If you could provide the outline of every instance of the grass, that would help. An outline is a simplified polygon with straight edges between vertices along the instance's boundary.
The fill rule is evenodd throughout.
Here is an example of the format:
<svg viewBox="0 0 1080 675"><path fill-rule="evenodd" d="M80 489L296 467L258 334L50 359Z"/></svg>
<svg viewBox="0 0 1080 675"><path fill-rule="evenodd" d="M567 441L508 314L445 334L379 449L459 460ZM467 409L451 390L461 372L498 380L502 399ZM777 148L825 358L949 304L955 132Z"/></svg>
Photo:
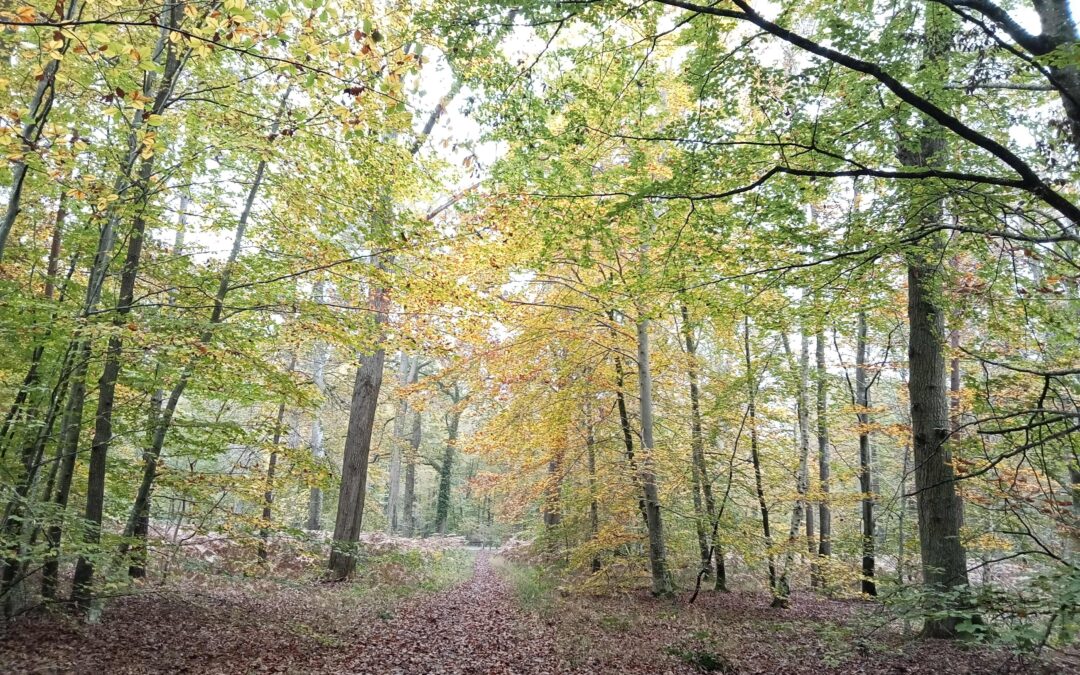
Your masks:
<svg viewBox="0 0 1080 675"><path fill-rule="evenodd" d="M402 599L420 593L435 593L450 587L467 579L471 575L476 552L463 549L448 549L442 551L428 552L416 550L395 550L365 555L359 558L351 591L368 599L379 598L390 600Z"/></svg>
<svg viewBox="0 0 1080 675"><path fill-rule="evenodd" d="M522 607L529 611L545 615L550 613L554 604L557 579L550 573L538 567L519 564L500 558L494 558L492 565L509 583Z"/></svg>

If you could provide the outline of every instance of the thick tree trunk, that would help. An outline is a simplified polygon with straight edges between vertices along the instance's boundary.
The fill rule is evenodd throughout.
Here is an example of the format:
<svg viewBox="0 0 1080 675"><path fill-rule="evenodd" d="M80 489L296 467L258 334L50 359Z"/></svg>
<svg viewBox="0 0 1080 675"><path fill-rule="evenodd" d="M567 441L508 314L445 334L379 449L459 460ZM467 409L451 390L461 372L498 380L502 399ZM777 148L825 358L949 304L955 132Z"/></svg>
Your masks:
<svg viewBox="0 0 1080 675"><path fill-rule="evenodd" d="M332 547L329 562L329 573L333 579L347 579L355 570L355 560L352 550L356 545L362 524L372 434L382 380L385 350L380 346L370 354L361 357L356 373L350 408L350 413L343 458L342 475ZM374 309L375 321L378 331L386 319L386 292L382 289L373 289L371 304Z"/></svg>
<svg viewBox="0 0 1080 675"><path fill-rule="evenodd" d="M650 365L650 351L648 331L649 320L642 316L637 323L638 371L641 423L642 458L640 476L645 500L649 547L649 557L653 594L662 597L671 595L673 591L672 579L667 567L662 515L659 498L659 493L655 471L652 384Z"/></svg>
<svg viewBox="0 0 1080 675"><path fill-rule="evenodd" d="M1043 46L1037 51L1040 56L1060 47L1070 48L1080 42L1080 36L1070 8L1070 0L1034 0L1033 5L1039 16L1042 30L1040 36ZM1080 152L1080 68L1076 65L1074 60L1062 59L1048 66L1048 70L1059 93L1063 108L1067 118L1070 137L1075 148Z"/></svg>
<svg viewBox="0 0 1080 675"><path fill-rule="evenodd" d="M943 344L944 330L943 312L940 306L942 286L936 254L915 254L909 256L908 278L910 334L909 341L910 394L916 490L919 518L919 534L924 582L930 589L945 593L968 584L965 550L960 539L962 520L962 503L956 492L949 441L950 430ZM923 633L933 637L953 637L963 614L950 617L927 619Z"/></svg>
<svg viewBox="0 0 1080 675"><path fill-rule="evenodd" d="M921 249L908 252L909 391L919 535L922 558L923 583L929 591L951 596L930 599L929 609L938 615L925 620L923 634L929 637L955 637L957 625L971 614L963 611L963 590L968 584L966 554L961 541L962 503L956 491L950 444L949 397L947 388L944 346L945 332L941 254L944 244L942 232L936 232L920 241ZM926 43L924 58L929 63L941 58L947 51L951 37L946 8L928 5L925 31ZM901 148L898 155L905 166L926 167L938 164L946 146L943 139L924 127L921 131L917 149ZM922 206L918 222L921 227L937 227L943 219L943 205L939 202L930 206ZM941 616L941 610L956 610L955 614Z"/></svg>
<svg viewBox="0 0 1080 675"><path fill-rule="evenodd" d="M856 351L855 400L859 430L859 447L860 467L859 482L862 495L861 502L862 546L862 573L861 588L863 593L873 597L877 595L875 580L875 536L874 503L875 497L872 486L872 460L869 424L870 386L867 374L867 325L865 312L859 312L858 319Z"/></svg>
<svg viewBox="0 0 1080 675"><path fill-rule="evenodd" d="M439 480L436 501L435 530L440 534L446 534L450 507L452 473L454 464L457 439L461 413L456 408L457 403L455 399L454 404L455 408L447 415L447 439L442 460L439 469Z"/></svg>

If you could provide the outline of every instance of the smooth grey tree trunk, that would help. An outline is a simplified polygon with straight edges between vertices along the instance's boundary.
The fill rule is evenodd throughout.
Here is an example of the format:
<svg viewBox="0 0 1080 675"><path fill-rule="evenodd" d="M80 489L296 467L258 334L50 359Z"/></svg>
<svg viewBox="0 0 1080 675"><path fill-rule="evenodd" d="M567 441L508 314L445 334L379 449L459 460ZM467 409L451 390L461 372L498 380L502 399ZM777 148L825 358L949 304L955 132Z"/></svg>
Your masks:
<svg viewBox="0 0 1080 675"><path fill-rule="evenodd" d="M317 340L313 346L312 359L312 382L321 396L325 396L326 391L325 372L328 356L328 347L323 341ZM310 448L314 462L320 464L324 461L325 455L324 437L321 417L322 413L322 405L315 412L311 421L310 440ZM309 488L308 509L306 528L311 531L321 530L323 499L322 489L316 485ZM313 290L313 301L318 304L325 302L325 283L321 280L315 283Z"/></svg>
<svg viewBox="0 0 1080 675"><path fill-rule="evenodd" d="M416 463L422 439L422 419L420 411L414 411L410 439L409 451L406 457L403 499L403 516L402 531L405 536L410 537L415 535L417 528L415 509Z"/></svg>
<svg viewBox="0 0 1080 675"><path fill-rule="evenodd" d="M411 430L408 425L409 406L406 398L402 395L399 399L397 412L394 421L394 441L392 445L390 464L388 497L386 509L387 523L387 532L395 532L399 530L401 491L401 479L403 456L408 453L409 441ZM399 387L403 387L413 382L419 359L410 357L404 350L399 350Z"/></svg>
<svg viewBox="0 0 1080 675"><path fill-rule="evenodd" d="M643 316L637 321L637 353L641 425L642 457L640 475L646 509L649 549L649 557L653 594L662 597L671 595L674 590L667 564L662 515L655 469L655 457L652 387L652 378L650 366L649 319Z"/></svg>

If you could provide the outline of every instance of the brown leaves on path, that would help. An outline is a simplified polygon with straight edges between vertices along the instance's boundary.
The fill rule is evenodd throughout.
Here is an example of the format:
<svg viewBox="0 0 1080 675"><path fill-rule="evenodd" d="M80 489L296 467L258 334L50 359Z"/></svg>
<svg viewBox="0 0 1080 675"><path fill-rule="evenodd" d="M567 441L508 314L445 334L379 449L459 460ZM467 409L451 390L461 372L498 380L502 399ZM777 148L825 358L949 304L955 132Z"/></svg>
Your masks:
<svg viewBox="0 0 1080 675"><path fill-rule="evenodd" d="M477 557L474 575L467 582L447 591L408 602L385 621L377 622L362 643L351 645L344 652L341 659L329 665L334 672L424 674L493 674L528 673L532 675L546 675L562 672L555 655L553 627L518 608L507 585L491 568L489 555L482 554Z"/></svg>
<svg viewBox="0 0 1080 675"><path fill-rule="evenodd" d="M554 675L600 673L631 675L721 672L730 675L796 675L886 673L972 675L1068 672L1068 664L1032 664L1003 652L956 643L915 640L893 628L873 629L872 613L884 611L880 605L798 594L789 610L770 609L766 593L703 594L692 607L678 600L658 600L644 592L615 596L560 595L549 599L540 613L523 610L508 583L492 568L490 556L481 552L468 579L446 589L401 600L378 600L365 584L296 584L212 577L109 602L100 624L86 625L58 612L23 617L0 632L0 673L358 673L406 675Z"/></svg>

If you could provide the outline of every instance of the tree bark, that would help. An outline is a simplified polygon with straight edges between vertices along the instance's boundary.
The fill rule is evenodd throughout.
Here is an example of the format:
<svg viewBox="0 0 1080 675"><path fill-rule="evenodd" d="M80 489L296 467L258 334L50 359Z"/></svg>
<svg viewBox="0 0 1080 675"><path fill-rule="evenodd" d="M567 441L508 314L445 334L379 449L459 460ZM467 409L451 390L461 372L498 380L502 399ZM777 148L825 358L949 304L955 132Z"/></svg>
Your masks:
<svg viewBox="0 0 1080 675"><path fill-rule="evenodd" d="M278 455L277 449L280 444L286 406L284 400L278 405L271 445L271 449L266 472L263 506L261 517L257 556L261 564L266 565L269 560L268 544L272 519L272 508L274 500L274 485ZM290 445L299 446L299 440L296 424L292 424L290 431ZM292 372L295 366L295 357L294 355L288 371Z"/></svg>
<svg viewBox="0 0 1080 675"><path fill-rule="evenodd" d="M859 311L858 318L856 350L855 397L859 435L860 474L859 479L861 499L862 553L862 570L861 589L864 594L871 596L877 596L875 580L875 527L874 504L875 497L872 486L872 460L869 424L870 386L867 376L867 325L865 312Z"/></svg>
<svg viewBox="0 0 1080 675"><path fill-rule="evenodd" d="M752 368L749 322L747 315L744 319L744 345L745 371L747 383L747 419L750 432L751 448L751 460L754 472L755 486L767 554L769 586L771 590L775 590L777 586L776 567L772 548L773 544L769 519L769 511L765 496L763 484L756 419L756 397L757 385Z"/></svg>
<svg viewBox="0 0 1080 675"><path fill-rule="evenodd" d="M416 410L413 414L412 431L411 429L409 451L406 457L405 470L405 481L403 499L403 534L408 537L414 536L416 532L415 501L416 467L417 458L422 438L422 420L420 412Z"/></svg>
<svg viewBox="0 0 1080 675"><path fill-rule="evenodd" d="M598 491L596 457L596 442L591 410L586 405L586 441L588 485L590 499L589 508L589 515L590 537L595 541L599 535L599 520ZM594 574L600 571L603 566L598 552L593 555L591 562L591 570Z"/></svg>
<svg viewBox="0 0 1080 675"><path fill-rule="evenodd" d="M914 253L909 256L908 279L909 291L908 310L910 326L909 350L910 378L909 382L917 501L919 517L919 532L924 584L944 594L968 583L966 554L961 542L962 504L956 492L949 441L950 430L943 347L944 323L940 302L942 287L937 255ZM954 637L962 615L927 619L923 632L929 637Z"/></svg>
<svg viewBox="0 0 1080 675"><path fill-rule="evenodd" d="M194 373L194 364L188 364L182 371L163 406L158 404L161 413L156 415L156 425L152 428L148 446L144 449L142 478L124 530L124 538L118 550L119 555L126 555L130 547L130 540L138 538L137 547L145 549L153 487L157 474L157 469L168 432L171 428L177 407ZM219 278L212 311L207 326L199 337L200 346L210 345L216 326L225 320L225 300L229 292L233 272L242 249L247 227L254 207L255 200L264 178L268 161L262 158L258 164L235 230L231 250ZM291 88L287 88L282 97L275 120L271 127L271 135L275 134L285 113ZM137 562L129 567L129 575L138 576L142 571Z"/></svg>
<svg viewBox="0 0 1080 675"><path fill-rule="evenodd" d="M1080 40L1076 24L1068 0L1034 0L1033 5L1040 18L1042 31L1040 35L1044 43L1043 49L1038 50L1045 54L1059 47L1075 46ZM1080 152L1080 70L1073 60L1066 59L1063 63L1055 63L1047 68L1053 78L1055 87L1058 91L1068 123L1070 138L1075 149Z"/></svg>
<svg viewBox="0 0 1080 675"><path fill-rule="evenodd" d="M312 360L312 380L321 397L326 395L325 370L328 358L328 347L323 341L316 341L313 347ZM322 489L317 485L309 488L308 511L306 528L311 531L321 530L323 499ZM321 405L315 412L311 421L310 442L311 451L314 462L320 464L324 461L325 453L323 430L321 420ZM320 280L315 283L313 291L313 301L318 304L324 303L324 282Z"/></svg>
<svg viewBox="0 0 1080 675"><path fill-rule="evenodd" d="M388 496L386 509L387 523L387 532L397 532L399 527L401 475L403 455L408 452L410 430L407 425L409 410L407 400L403 395L399 395L398 408L394 421L394 441L391 453ZM404 350L399 350L399 387L405 387L413 381L415 370L418 366L418 358L411 359Z"/></svg>
<svg viewBox="0 0 1080 675"><path fill-rule="evenodd" d="M687 359L687 371L691 408L691 460L696 526L701 564L701 569L707 577L713 574L713 556L723 556L716 537L710 537L711 526L715 518L715 502L705 460L703 429L700 407L700 392L697 362L697 345L687 306L683 303L680 307L682 322L683 342ZM723 583L717 578L718 589L722 589Z"/></svg>
<svg viewBox="0 0 1080 675"><path fill-rule="evenodd" d="M956 625L965 619L963 591L968 585L966 554L961 541L962 503L956 491L949 439L950 434L949 405L943 343L946 338L940 257L944 243L941 232L936 232L921 241L921 248L908 252L909 389L919 533L924 586L942 597L932 600L931 611L957 609L953 615L927 617L922 632L929 637L956 637ZM938 164L945 149L944 140L931 129L923 127L916 150L901 148L898 155L905 166L926 167ZM951 36L940 13L948 11L941 7L927 6L925 61L932 62L945 54ZM936 227L943 217L943 206L939 198L935 205L922 208L920 217L923 227Z"/></svg>
<svg viewBox="0 0 1080 675"><path fill-rule="evenodd" d="M455 384L450 395L453 406L447 416L447 440L439 470L439 480L436 501L435 530L440 534L444 534L447 532L452 482L452 477L461 412L457 408L461 397Z"/></svg>
<svg viewBox="0 0 1080 675"><path fill-rule="evenodd" d="M816 407L817 425L819 490L821 494L818 507L819 539L818 554L819 558L828 558L831 554L832 524L829 500L830 484L830 452L827 415L828 407L828 378L825 360L825 338L823 325L819 322L815 335L816 387ZM819 583L824 587L824 577L819 573Z"/></svg>
<svg viewBox="0 0 1080 675"><path fill-rule="evenodd" d="M646 504L644 497L641 493L641 486L638 477L638 470L635 452L632 427L625 395L625 371L620 354L616 350L613 354L613 363L616 374L616 380L615 393L620 422L620 427L627 463L631 474L634 478L635 489L639 492L638 500L638 508L643 522L647 527L648 519Z"/></svg>
<svg viewBox="0 0 1080 675"><path fill-rule="evenodd" d="M381 335L382 327L386 320L387 302L386 291L381 288L372 288L370 304L374 310L375 329L381 334L377 338L377 346L371 354L361 356L354 383L343 459L342 474L332 548L329 561L329 574L336 579L347 579L355 569L355 558L351 549L355 547L362 524L372 434L382 380L385 355Z"/></svg>
<svg viewBox="0 0 1080 675"><path fill-rule="evenodd" d="M659 499L659 493L655 471L652 384L650 365L650 349L648 332L649 320L642 315L637 322L638 373L641 423L641 436L643 457L639 474L645 500L649 547L649 557L653 594L662 597L670 596L673 592L672 579L667 567L662 514Z"/></svg>
<svg viewBox="0 0 1080 675"><path fill-rule="evenodd" d="M122 365L124 325L132 309L145 232L149 184L153 169L153 157L141 161L137 183L139 194L137 198L139 212L134 219L129 236L127 253L122 270L118 300L114 310L113 331L108 341L103 371L98 383L98 399L93 438L91 444L85 511L84 543L92 549L99 545L104 504L107 456L112 440L112 423L115 401L115 392ZM83 611L88 610L92 595L92 585L95 565L92 557L79 556L75 569L72 598L76 606Z"/></svg>
<svg viewBox="0 0 1080 675"><path fill-rule="evenodd" d="M800 354L798 364L798 375L797 398L799 437L799 463L796 481L797 496L792 509L788 540L779 578L773 589L774 597L772 607L787 607L790 594L790 584L789 575L801 528L804 513L809 507L807 500L809 485L809 412L808 407L809 369L808 334L803 330L800 341Z"/></svg>

